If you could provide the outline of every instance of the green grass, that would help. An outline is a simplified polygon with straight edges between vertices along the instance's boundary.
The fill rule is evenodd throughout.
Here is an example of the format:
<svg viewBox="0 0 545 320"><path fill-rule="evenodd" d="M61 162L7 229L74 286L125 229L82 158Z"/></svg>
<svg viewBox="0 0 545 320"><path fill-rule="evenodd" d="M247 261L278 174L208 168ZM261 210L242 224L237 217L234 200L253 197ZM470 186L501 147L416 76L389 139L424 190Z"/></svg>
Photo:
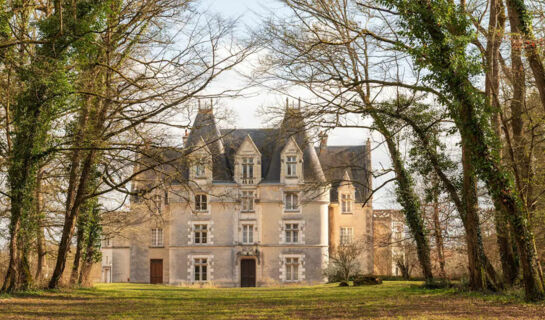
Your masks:
<svg viewBox="0 0 545 320"><path fill-rule="evenodd" d="M459 293L454 289L444 289L428 290L420 288L415 282L403 282L395 281L376 286L354 287L338 287L334 285L242 289L200 289L155 285L121 284L98 284L96 288L52 291L36 291L10 296L0 296L0 319L207 319L403 319L545 319L545 304L524 304L517 295L486 295L470 293Z"/></svg>

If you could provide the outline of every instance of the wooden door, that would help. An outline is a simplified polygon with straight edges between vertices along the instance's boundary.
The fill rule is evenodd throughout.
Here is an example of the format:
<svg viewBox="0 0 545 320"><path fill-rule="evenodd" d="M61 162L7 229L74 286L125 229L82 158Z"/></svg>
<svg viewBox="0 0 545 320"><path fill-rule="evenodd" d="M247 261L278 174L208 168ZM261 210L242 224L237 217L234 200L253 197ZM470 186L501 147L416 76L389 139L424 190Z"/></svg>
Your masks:
<svg viewBox="0 0 545 320"><path fill-rule="evenodd" d="M255 287L256 285L256 263L255 259L244 259L242 260L241 261L241 287Z"/></svg>
<svg viewBox="0 0 545 320"><path fill-rule="evenodd" d="M163 260L161 259L151 259L150 262L150 283L153 284L158 284L163 283Z"/></svg>

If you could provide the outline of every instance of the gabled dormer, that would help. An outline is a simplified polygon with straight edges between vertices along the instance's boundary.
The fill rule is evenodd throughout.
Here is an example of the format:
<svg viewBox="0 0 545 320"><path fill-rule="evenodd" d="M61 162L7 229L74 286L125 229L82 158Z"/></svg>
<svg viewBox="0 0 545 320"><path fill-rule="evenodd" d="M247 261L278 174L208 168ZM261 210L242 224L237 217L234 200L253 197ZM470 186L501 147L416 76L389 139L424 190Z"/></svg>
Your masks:
<svg viewBox="0 0 545 320"><path fill-rule="evenodd" d="M251 185L258 184L261 180L261 153L257 147L249 134L248 134L236 152L235 156L234 177L235 182L245 185Z"/></svg>
<svg viewBox="0 0 545 320"><path fill-rule="evenodd" d="M338 198L340 210L341 214L352 214L354 209L355 189L350 176L348 170L345 170L342 181L341 181L337 190L338 192Z"/></svg>
<svg viewBox="0 0 545 320"><path fill-rule="evenodd" d="M281 165L280 182L286 184L296 184L303 183L304 179L303 172L303 153L301 149L293 137L293 136L289 138L280 155L281 161Z"/></svg>
<svg viewBox="0 0 545 320"><path fill-rule="evenodd" d="M193 181L199 183L212 183L213 170L212 165L213 164L211 152L203 138L201 137L194 146L194 148L189 157L189 178Z"/></svg>

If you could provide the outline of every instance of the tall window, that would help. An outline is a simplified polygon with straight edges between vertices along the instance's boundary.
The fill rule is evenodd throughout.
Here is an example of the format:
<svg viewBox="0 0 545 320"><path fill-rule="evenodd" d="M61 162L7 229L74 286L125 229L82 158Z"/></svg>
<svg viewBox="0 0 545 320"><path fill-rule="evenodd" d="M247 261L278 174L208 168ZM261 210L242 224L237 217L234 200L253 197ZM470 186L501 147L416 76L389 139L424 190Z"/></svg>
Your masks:
<svg viewBox="0 0 545 320"><path fill-rule="evenodd" d="M254 243L253 236L254 225L243 225L242 228L242 242L246 244L250 244Z"/></svg>
<svg viewBox="0 0 545 320"><path fill-rule="evenodd" d="M254 159L250 157L244 157L242 163L242 173L243 179L253 179L254 177Z"/></svg>
<svg viewBox="0 0 545 320"><path fill-rule="evenodd" d="M341 196L341 203L342 213L351 213L352 211L352 202L350 194L346 193L343 193Z"/></svg>
<svg viewBox="0 0 545 320"><path fill-rule="evenodd" d="M194 225L194 243L197 244L206 244L207 242L207 225L205 224L198 224Z"/></svg>
<svg viewBox="0 0 545 320"><path fill-rule="evenodd" d="M204 177L205 175L205 167L204 163L203 163L199 160L200 161L195 164L195 177L200 178Z"/></svg>
<svg viewBox="0 0 545 320"><path fill-rule="evenodd" d="M285 195L285 210L291 211L295 211L299 209L299 204L298 193L296 192L286 192Z"/></svg>
<svg viewBox="0 0 545 320"><path fill-rule="evenodd" d="M299 259L297 258L287 258L285 259L286 277L286 281L297 281L298 279Z"/></svg>
<svg viewBox="0 0 545 320"><path fill-rule="evenodd" d="M163 229L161 228L152 228L151 231L151 246L154 247L162 247L163 245Z"/></svg>
<svg viewBox="0 0 545 320"><path fill-rule="evenodd" d="M291 177L295 177L297 173L296 174L297 161L297 157L295 156L288 156L286 160L287 170L287 176Z"/></svg>
<svg viewBox="0 0 545 320"><path fill-rule="evenodd" d="M155 195L153 198L153 207L152 209L154 214L156 214L160 215L162 212L162 200L160 195Z"/></svg>
<svg viewBox="0 0 545 320"><path fill-rule="evenodd" d="M204 212L208 210L207 205L207 195L203 194L199 194L195 195L195 207L196 211L199 211Z"/></svg>
<svg viewBox="0 0 545 320"><path fill-rule="evenodd" d="M242 211L245 212L253 212L254 210L254 192L252 191L242 191L241 202L242 200Z"/></svg>
<svg viewBox="0 0 545 320"><path fill-rule="evenodd" d="M285 225L285 242L288 243L298 243L299 229L299 225L295 223L289 223Z"/></svg>
<svg viewBox="0 0 545 320"><path fill-rule="evenodd" d="M343 244L347 244L352 242L353 240L353 228L351 227L341 227L340 234L340 243Z"/></svg>
<svg viewBox="0 0 545 320"><path fill-rule="evenodd" d="M194 281L206 281L207 279L207 258L195 258L194 261Z"/></svg>

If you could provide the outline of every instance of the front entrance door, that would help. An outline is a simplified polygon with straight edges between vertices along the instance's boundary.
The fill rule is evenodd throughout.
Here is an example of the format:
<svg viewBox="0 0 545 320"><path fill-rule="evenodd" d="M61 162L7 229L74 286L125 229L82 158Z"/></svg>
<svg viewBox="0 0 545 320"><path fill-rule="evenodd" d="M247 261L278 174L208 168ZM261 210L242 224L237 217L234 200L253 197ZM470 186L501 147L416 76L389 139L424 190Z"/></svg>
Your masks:
<svg viewBox="0 0 545 320"><path fill-rule="evenodd" d="M255 287L256 285L256 263L255 259L244 259L242 260L241 261L241 287Z"/></svg>
<svg viewBox="0 0 545 320"><path fill-rule="evenodd" d="M150 283L152 284L156 284L163 283L163 260L161 259L151 259L150 262Z"/></svg>

